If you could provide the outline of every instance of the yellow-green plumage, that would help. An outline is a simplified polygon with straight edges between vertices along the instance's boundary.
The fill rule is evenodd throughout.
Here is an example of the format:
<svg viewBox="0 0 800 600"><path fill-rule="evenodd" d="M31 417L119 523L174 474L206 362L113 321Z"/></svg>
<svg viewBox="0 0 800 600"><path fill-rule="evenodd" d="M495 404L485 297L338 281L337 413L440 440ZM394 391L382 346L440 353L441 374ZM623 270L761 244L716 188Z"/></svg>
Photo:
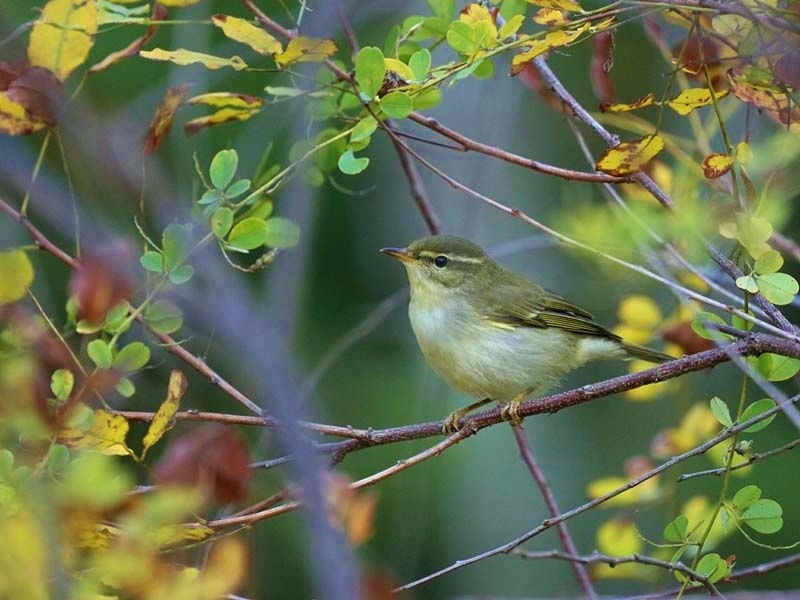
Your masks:
<svg viewBox="0 0 800 600"><path fill-rule="evenodd" d="M567 373L590 360L634 357L653 362L663 362L671 357L648 348L624 343L619 337L595 322L591 314L519 274L504 268L485 254L481 247L462 238L440 235L420 239L404 249L383 249L389 254L401 260L406 268L411 290L409 314L413 330L427 362L450 386L477 399L489 398L502 403L517 402L532 393L542 393Z"/></svg>

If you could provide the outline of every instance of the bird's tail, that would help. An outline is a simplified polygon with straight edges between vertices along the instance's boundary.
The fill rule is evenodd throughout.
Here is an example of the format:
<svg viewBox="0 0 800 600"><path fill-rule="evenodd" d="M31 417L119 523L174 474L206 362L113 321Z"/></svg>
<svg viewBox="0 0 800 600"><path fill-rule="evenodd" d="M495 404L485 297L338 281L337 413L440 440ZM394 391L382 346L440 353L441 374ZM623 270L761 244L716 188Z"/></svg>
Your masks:
<svg viewBox="0 0 800 600"><path fill-rule="evenodd" d="M627 343L623 343L622 346L630 357L639 359L653 363L661 363L673 360L675 357L666 354L643 346Z"/></svg>

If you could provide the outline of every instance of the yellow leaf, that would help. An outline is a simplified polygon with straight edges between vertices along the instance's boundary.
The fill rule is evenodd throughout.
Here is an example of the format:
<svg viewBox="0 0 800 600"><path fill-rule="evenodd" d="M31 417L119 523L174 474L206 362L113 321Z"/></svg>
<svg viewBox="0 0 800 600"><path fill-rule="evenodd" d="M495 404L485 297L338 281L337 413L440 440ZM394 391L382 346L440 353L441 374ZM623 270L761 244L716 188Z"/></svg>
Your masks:
<svg viewBox="0 0 800 600"><path fill-rule="evenodd" d="M547 33L544 39L533 41L531 46L526 50L512 58L511 75L516 75L523 70L527 63L537 57L554 48L565 46L573 42L581 35L590 29L589 23L584 23L583 25L574 29L566 30L558 30Z"/></svg>
<svg viewBox="0 0 800 600"><path fill-rule="evenodd" d="M614 518L602 524L597 530L596 539L597 548L601 553L612 556L624 556L641 552L644 547L644 543L634 523L624 518Z"/></svg>
<svg viewBox="0 0 800 600"><path fill-rule="evenodd" d="M31 65L45 68L53 72L62 82L79 66L84 63L94 42L93 36L97 32L98 22L97 11L94 0L50 0L44 7L40 17L35 23L29 36L28 58Z"/></svg>
<svg viewBox="0 0 800 600"><path fill-rule="evenodd" d="M282 44L274 37L261 28L244 19L234 17L222 14L215 14L211 19L213 24L221 29L226 36L231 39L250 46L253 50L261 54L270 55L282 52L283 50Z"/></svg>
<svg viewBox="0 0 800 600"><path fill-rule="evenodd" d="M565 24L567 21L563 12L560 10L553 8L541 8L533 15L533 21L539 25L548 26L553 26Z"/></svg>
<svg viewBox="0 0 800 600"><path fill-rule="evenodd" d="M53 532L44 528L31 513L31 510L26 508L10 518L0 519L0 538L3 544L3 550L0 554L0 598L23 598L33 600L47 600L50 596L49 583L52 573L48 564L48 550L46 544Z"/></svg>
<svg viewBox="0 0 800 600"><path fill-rule="evenodd" d="M618 318L625 323L634 327L651 332L661 323L663 317L658 306L651 298L641 295L632 295L623 299L617 312Z"/></svg>
<svg viewBox="0 0 800 600"><path fill-rule="evenodd" d="M595 499L601 497L626 484L627 480L618 476L608 476L594 480L588 485L587 494L590 499ZM603 504L604 507L608 507L629 506L638 502L639 498L636 488L632 488L610 499Z"/></svg>
<svg viewBox="0 0 800 600"><path fill-rule="evenodd" d="M703 158L702 165L705 177L709 179L715 179L727 173L733 165L734 158L727 154L713 153Z"/></svg>
<svg viewBox="0 0 800 600"><path fill-rule="evenodd" d="M165 548L187 543L199 542L212 536L216 531L204 525L197 523L187 523L185 524L173 524L160 526L153 531L151 541L153 545L159 548Z"/></svg>
<svg viewBox="0 0 800 600"><path fill-rule="evenodd" d="M221 539L215 543L211 549L205 568L202 572L200 578L202 582L202 599L213 599L223 597L236 591L244 582L247 570L247 547L245 543L240 537L229 536Z"/></svg>
<svg viewBox="0 0 800 600"><path fill-rule="evenodd" d="M172 419L178 409L180 400L185 393L188 383L184 374L178 370L172 370L168 386L167 397L160 406L150 424L147 432L143 439L143 448L140 460L144 460L147 450L160 440L163 435L172 425Z"/></svg>
<svg viewBox="0 0 800 600"><path fill-rule="evenodd" d="M197 95L187 100L187 104L203 104L214 107L224 107L248 109L260 108L263 104L263 100L258 97L250 95L227 92L214 92Z"/></svg>
<svg viewBox="0 0 800 600"><path fill-rule="evenodd" d="M183 49L170 51L157 48L151 51L140 51L139 55L147 59L172 62L179 65L188 65L199 63L211 70L216 70L226 67L230 67L237 71L247 68L245 61L238 56L235 55L229 58L219 57L202 53L195 52Z"/></svg>
<svg viewBox="0 0 800 600"><path fill-rule="evenodd" d="M94 410L92 423L88 431L83 431L79 429L69 428L63 429L59 436L60 441L73 448L80 449L87 448L97 450L106 455L134 455L125 443L125 438L129 429L129 423L123 416L111 413L103 409Z"/></svg>
<svg viewBox="0 0 800 600"><path fill-rule="evenodd" d="M601 104L600 109L603 112L626 112L653 105L657 101L655 96L652 92L631 103L623 103L611 104L605 103Z"/></svg>
<svg viewBox="0 0 800 600"><path fill-rule="evenodd" d="M692 88L694 89L685 90L672 99L667 101L668 106L681 115L687 115L697 108L711 104L716 99L720 99L728 95L729 90L721 90L712 94L711 90L704 88Z"/></svg>
<svg viewBox="0 0 800 600"><path fill-rule="evenodd" d="M479 3L472 3L467 6L466 11L460 13L459 20L468 24L474 28L479 23L485 23L488 28L486 31L490 39L497 40L498 32L495 22L487 7Z"/></svg>
<svg viewBox="0 0 800 600"><path fill-rule="evenodd" d="M571 0L527 0L528 3L545 8L575 12L584 12L578 3Z"/></svg>
<svg viewBox="0 0 800 600"><path fill-rule="evenodd" d="M384 62L386 71L392 71L400 76L400 78L408 82L411 82L415 80L414 74L410 67L401 61L393 58L384 57Z"/></svg>
<svg viewBox="0 0 800 600"><path fill-rule="evenodd" d="M36 132L45 127L46 123L42 120L31 117L27 112L24 106L8 98L5 91L0 91L0 132L10 135L24 135Z"/></svg>
<svg viewBox="0 0 800 600"><path fill-rule="evenodd" d="M664 147L663 138L657 134L652 134L640 139L629 142L623 142L612 148L607 149L601 156L596 165L597 170L614 176L623 177L641 171Z"/></svg>
<svg viewBox="0 0 800 600"><path fill-rule="evenodd" d="M29 258L23 250L12 250L10 251L0 252L0 304L14 302L24 297L34 278L34 270Z"/></svg>
<svg viewBox="0 0 800 600"><path fill-rule="evenodd" d="M275 61L281 68L296 62L321 62L337 51L336 45L332 40L304 37L296 37L291 39L284 52L275 55Z"/></svg>
<svg viewBox="0 0 800 600"><path fill-rule="evenodd" d="M259 113L259 109L222 108L210 115L193 119L184 123L184 132L189 136L194 135L204 128L236 120L241 121L246 120Z"/></svg>

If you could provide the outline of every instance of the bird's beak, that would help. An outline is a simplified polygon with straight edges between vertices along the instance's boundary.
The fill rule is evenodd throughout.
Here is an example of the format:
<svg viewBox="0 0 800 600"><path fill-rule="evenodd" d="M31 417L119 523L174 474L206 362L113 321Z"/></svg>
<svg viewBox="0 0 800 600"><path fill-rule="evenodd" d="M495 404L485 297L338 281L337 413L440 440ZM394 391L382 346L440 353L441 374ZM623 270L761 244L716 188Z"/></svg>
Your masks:
<svg viewBox="0 0 800 600"><path fill-rule="evenodd" d="M414 262L416 259L404 248L395 248L390 247L386 248L383 248L379 251L401 261L407 263Z"/></svg>

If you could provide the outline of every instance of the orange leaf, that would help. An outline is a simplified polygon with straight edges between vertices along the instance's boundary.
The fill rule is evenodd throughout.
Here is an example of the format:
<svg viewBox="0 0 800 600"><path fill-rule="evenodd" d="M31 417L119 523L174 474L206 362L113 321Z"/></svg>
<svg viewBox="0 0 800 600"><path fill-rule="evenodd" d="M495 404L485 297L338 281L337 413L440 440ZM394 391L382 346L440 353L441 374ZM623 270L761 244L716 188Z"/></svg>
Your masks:
<svg viewBox="0 0 800 600"><path fill-rule="evenodd" d="M157 108L149 127L146 136L144 149L146 154L153 154L159 147L171 129L176 112L188 91L188 84L184 84L179 86L169 88L164 98Z"/></svg>
<svg viewBox="0 0 800 600"><path fill-rule="evenodd" d="M98 24L97 10L93 0L50 0L44 7L40 16L35 23L30 34L28 50L28 58L31 65L46 68L54 73L62 82L79 66L85 61L94 42L93 36L97 32Z"/></svg>
<svg viewBox="0 0 800 600"><path fill-rule="evenodd" d="M292 38L284 51L275 55L275 60L279 67L283 67L296 62L321 62L337 51L336 45L332 40L301 37Z"/></svg>
<svg viewBox="0 0 800 600"><path fill-rule="evenodd" d="M222 14L215 14L211 19L213 24L221 29L225 36L233 40L247 45L255 51L261 54L270 55L283 52L283 48L281 44L278 40L261 28L244 19L234 17Z"/></svg>
<svg viewBox="0 0 800 600"><path fill-rule="evenodd" d="M652 134L640 139L629 142L623 142L612 148L607 149L601 156L596 165L596 170L619 177L630 175L640 171L664 148L663 138L657 134Z"/></svg>
<svg viewBox="0 0 800 600"><path fill-rule="evenodd" d="M626 112L653 105L657 101L655 96L652 92L631 103L625 103L611 104L605 103L600 105L600 110L603 112Z"/></svg>
<svg viewBox="0 0 800 600"><path fill-rule="evenodd" d="M730 169L734 161L733 157L727 154L713 153L703 158L702 165L705 177L709 179L715 179L727 173Z"/></svg>

